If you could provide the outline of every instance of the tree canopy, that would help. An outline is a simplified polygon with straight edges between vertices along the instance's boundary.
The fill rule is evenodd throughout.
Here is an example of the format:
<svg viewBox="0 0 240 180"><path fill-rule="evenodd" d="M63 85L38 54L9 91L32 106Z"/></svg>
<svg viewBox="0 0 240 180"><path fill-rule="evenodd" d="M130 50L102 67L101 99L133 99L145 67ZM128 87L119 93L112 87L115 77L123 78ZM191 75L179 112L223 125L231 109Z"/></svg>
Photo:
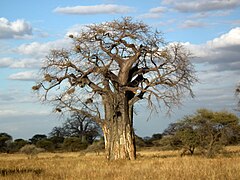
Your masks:
<svg viewBox="0 0 240 180"><path fill-rule="evenodd" d="M53 137L78 137L84 141L86 141L91 144L94 140L97 137L101 135L101 129L98 124L86 116L83 115L75 112L71 114L70 118L69 118L63 123L61 127L54 127L50 133L50 136Z"/></svg>
<svg viewBox="0 0 240 180"><path fill-rule="evenodd" d="M173 146L177 146L185 150L189 150L193 154L195 148L201 149L205 155L209 156L213 156L222 146L231 143L235 140L236 141L239 137L239 126L240 119L234 114L226 111L222 111L216 112L210 110L204 109L200 109L193 115L187 116L181 120L175 123L170 124L168 128L164 131L164 135L170 135L175 143L172 143Z"/></svg>

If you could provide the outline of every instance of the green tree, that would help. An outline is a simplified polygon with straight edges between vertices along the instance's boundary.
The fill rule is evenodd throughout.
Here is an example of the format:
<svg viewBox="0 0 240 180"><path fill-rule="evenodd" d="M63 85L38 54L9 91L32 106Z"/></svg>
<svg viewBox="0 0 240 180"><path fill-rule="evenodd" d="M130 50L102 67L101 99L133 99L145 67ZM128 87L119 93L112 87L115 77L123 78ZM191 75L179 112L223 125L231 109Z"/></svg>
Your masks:
<svg viewBox="0 0 240 180"><path fill-rule="evenodd" d="M51 136L47 139L52 142L54 149L55 150L61 149L65 138L63 137L53 136Z"/></svg>
<svg viewBox="0 0 240 180"><path fill-rule="evenodd" d="M42 139L38 141L37 140L36 147L44 149L47 151L53 151L54 150L54 146L53 142L47 139Z"/></svg>
<svg viewBox="0 0 240 180"><path fill-rule="evenodd" d="M12 136L6 133L0 133L0 152L8 152L9 150L9 145L11 144L12 140Z"/></svg>
<svg viewBox="0 0 240 180"><path fill-rule="evenodd" d="M178 146L182 148L186 151L186 149L193 153L196 147L202 149L206 156L211 157L220 150L223 146L231 142L232 138L236 136L236 133L239 126L239 118L235 114L225 111L216 112L205 109L200 109L193 115L187 116L182 120L176 123L171 124L164 132L165 135L171 135L174 140L179 140Z"/></svg>
<svg viewBox="0 0 240 180"><path fill-rule="evenodd" d="M78 151L86 149L88 146L87 142L83 143L85 142L82 142L82 139L77 137L67 137L69 138L65 138L63 144L63 148L67 150L68 151Z"/></svg>
<svg viewBox="0 0 240 180"><path fill-rule="evenodd" d="M73 46L69 49L52 50L45 62L42 68L42 80L32 87L33 90L37 90L44 94L45 100L53 103L56 107L57 112L71 111L79 113L90 118L100 125L104 134L106 154L108 159L136 159L136 154L133 124L133 106L141 100L147 100L149 105L153 105L157 102L165 104L170 110L173 105L178 105L184 92L187 91L192 95L191 85L195 82L194 69L189 59L190 54L179 44L168 44L163 40L162 33L151 28L142 22L133 22L131 18L123 18L122 20L89 25L82 29L78 36L68 35L73 41Z"/></svg>
<svg viewBox="0 0 240 180"><path fill-rule="evenodd" d="M200 140L197 132L195 128L196 127L195 125L190 118L191 117L185 117L184 119L179 121L175 123L170 124L168 128L164 131L163 135L165 136L169 136L166 142L166 139L164 139L165 142L170 143L170 145L174 148L179 149L183 149L183 153L182 151L181 155L184 155L188 150L192 156L193 152L194 153L195 148L199 146L200 142Z"/></svg>
<svg viewBox="0 0 240 180"><path fill-rule="evenodd" d="M14 152L18 152L22 147L29 143L29 142L23 139L16 139L10 144L9 149L9 150L12 154Z"/></svg>
<svg viewBox="0 0 240 180"><path fill-rule="evenodd" d="M31 139L28 140L33 144L36 145L37 142L44 139L47 139L47 136L44 134L38 134L34 135Z"/></svg>
<svg viewBox="0 0 240 180"><path fill-rule="evenodd" d="M229 140L233 135L234 130L239 124L239 119L235 114L224 111L216 112L210 111L206 109L199 109L196 114L194 118L193 116L193 120L198 126L199 133L198 131L198 133L200 137L201 147L206 150L206 155L210 157L214 155L214 153L218 151L224 145L228 144Z"/></svg>

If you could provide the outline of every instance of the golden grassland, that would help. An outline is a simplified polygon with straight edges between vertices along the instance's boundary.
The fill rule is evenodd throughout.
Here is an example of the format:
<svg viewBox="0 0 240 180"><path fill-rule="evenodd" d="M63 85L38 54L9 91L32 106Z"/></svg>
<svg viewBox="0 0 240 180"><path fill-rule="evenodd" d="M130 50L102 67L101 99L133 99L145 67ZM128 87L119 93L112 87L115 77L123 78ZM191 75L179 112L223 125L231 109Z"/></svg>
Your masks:
<svg viewBox="0 0 240 180"><path fill-rule="evenodd" d="M180 157L178 151L163 151L145 150L139 151L137 160L133 161L121 160L110 162L106 160L103 154L97 155L94 153L83 154L79 153L43 153L39 154L35 157L30 158L26 155L22 154L0 154L0 179L12 179L16 180L41 179L46 180L50 179L63 180L85 179L104 180L112 179L123 180L145 180L153 179L156 180L204 180L240 180L240 147L227 147L224 154L223 154L211 159L200 156L190 156Z"/></svg>

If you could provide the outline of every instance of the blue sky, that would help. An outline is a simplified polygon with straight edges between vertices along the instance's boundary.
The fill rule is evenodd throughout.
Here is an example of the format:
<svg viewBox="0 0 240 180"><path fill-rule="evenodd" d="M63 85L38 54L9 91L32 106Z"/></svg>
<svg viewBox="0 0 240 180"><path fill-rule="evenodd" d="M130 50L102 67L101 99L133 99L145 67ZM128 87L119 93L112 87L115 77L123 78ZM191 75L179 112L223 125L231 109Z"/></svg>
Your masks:
<svg viewBox="0 0 240 180"><path fill-rule="evenodd" d="M66 35L70 33L77 33L82 26L88 24L105 22L131 15L135 20L141 20L153 27L163 32L166 42L180 42L193 53L192 63L194 64L199 81L193 88L196 97L192 99L186 97L183 101L181 108L176 107L170 117L164 115L164 110L152 114L149 120L144 103L139 104L135 118L135 128L138 135L145 136L160 132L170 123L188 114L194 113L196 109L205 107L214 110L225 110L234 111L237 101L234 95L234 89L239 82L240 68L240 0L140 0L90 0L86 1L68 0L44 0L40 1L26 0L22 1L16 0L0 0L0 103L0 132L7 132L15 138L23 138L27 139L38 133L49 133L53 127L61 124L65 119L59 120L58 116L53 113L51 105L41 104L31 89L35 81L42 62L51 48L63 48L68 46L70 42Z"/></svg>

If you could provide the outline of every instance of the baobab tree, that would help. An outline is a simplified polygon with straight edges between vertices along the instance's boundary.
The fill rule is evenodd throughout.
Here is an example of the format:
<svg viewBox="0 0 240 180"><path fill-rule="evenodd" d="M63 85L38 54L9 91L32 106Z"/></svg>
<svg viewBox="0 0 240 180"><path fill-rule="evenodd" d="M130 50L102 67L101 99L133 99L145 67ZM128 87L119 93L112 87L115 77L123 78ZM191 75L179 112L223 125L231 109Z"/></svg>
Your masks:
<svg viewBox="0 0 240 180"><path fill-rule="evenodd" d="M128 159L132 160L136 158L136 152L134 139L133 118L133 106L141 100L146 100L149 105L165 105L170 109L175 105L179 104L184 92L188 91L192 97L193 95L191 88L196 79L194 73L194 69L189 60L190 55L181 44L166 44L160 32L151 28L142 22L136 22L129 17L119 20L98 24L87 25L78 35L68 35L73 41L73 46L69 49L52 50L46 60L41 72L42 78L32 89L37 90L43 95L42 99L54 103L57 112L74 111L90 118L100 125L104 134L106 155L109 160L116 159Z"/></svg>

